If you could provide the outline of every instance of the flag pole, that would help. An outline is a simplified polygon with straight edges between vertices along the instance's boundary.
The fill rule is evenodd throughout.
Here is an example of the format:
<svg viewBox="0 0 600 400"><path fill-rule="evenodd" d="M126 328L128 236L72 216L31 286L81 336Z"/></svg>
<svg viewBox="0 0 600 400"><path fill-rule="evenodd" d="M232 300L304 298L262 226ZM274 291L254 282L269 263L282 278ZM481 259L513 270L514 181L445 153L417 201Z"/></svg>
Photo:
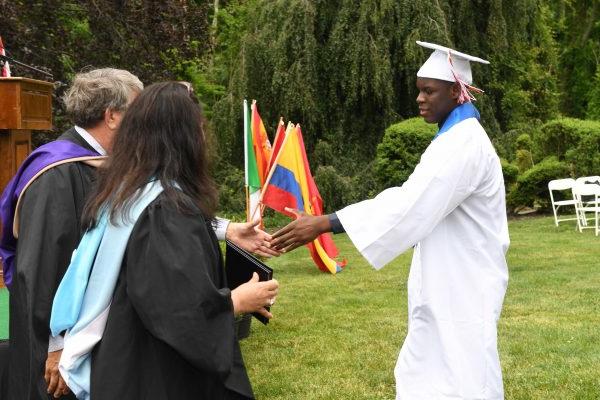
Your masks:
<svg viewBox="0 0 600 400"><path fill-rule="evenodd" d="M243 140L244 144L244 161L245 183L245 187L246 209L246 221L250 221L250 209L249 189L248 164L248 122L248 112L247 101L245 98L243 101L243 128L244 136Z"/></svg>
<svg viewBox="0 0 600 400"><path fill-rule="evenodd" d="M280 119L277 127L276 134L273 141L273 147L277 142L277 140L279 136L279 126L284 125L283 117L280 117ZM270 159L273 157L273 153L271 153L271 156L268 162L269 166L270 165L272 160Z"/></svg>

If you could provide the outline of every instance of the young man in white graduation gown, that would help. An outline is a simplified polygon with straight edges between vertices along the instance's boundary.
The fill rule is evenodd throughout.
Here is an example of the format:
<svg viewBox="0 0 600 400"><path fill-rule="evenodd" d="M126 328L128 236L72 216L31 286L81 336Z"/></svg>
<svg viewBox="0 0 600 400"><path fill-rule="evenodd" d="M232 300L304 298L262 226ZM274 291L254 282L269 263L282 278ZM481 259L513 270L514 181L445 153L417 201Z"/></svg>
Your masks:
<svg viewBox="0 0 600 400"><path fill-rule="evenodd" d="M351 205L333 214L317 217L304 215L274 234L272 246L289 251L328 231L336 233L345 231L362 255L378 270L402 253L414 246L408 284L408 332L395 368L397 399L408 400L503 400L502 376L497 347L497 326L508 281L508 272L505 256L509 243L505 203L505 190L500 161L486 133L479 122L479 113L472 103L472 93L481 91L470 85L472 81L470 61L489 62L440 46L419 42L418 44L435 50L417 73L418 103L421 116L429 123L437 123L440 129L409 178L401 187L389 188L372 199Z"/></svg>

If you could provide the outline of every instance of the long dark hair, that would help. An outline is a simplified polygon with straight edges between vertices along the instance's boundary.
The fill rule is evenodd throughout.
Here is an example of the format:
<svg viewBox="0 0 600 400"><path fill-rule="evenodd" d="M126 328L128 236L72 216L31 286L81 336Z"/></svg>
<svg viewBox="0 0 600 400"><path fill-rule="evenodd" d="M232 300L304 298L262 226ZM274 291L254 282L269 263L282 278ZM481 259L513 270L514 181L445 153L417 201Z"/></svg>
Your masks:
<svg viewBox="0 0 600 400"><path fill-rule="evenodd" d="M95 226L99 212L106 203L111 221L116 224L117 215L126 218L130 207L138 189L144 186L153 178L160 180L165 195L180 212L190 212L197 207L207 219L213 219L217 200L217 189L209 173L207 143L203 129L203 119L201 109L192 99L192 95L187 87L179 82L163 82L150 85L134 100L125 113L115 139L113 151L106 166L101 170L95 191L86 205L83 218L83 226L89 228Z"/></svg>

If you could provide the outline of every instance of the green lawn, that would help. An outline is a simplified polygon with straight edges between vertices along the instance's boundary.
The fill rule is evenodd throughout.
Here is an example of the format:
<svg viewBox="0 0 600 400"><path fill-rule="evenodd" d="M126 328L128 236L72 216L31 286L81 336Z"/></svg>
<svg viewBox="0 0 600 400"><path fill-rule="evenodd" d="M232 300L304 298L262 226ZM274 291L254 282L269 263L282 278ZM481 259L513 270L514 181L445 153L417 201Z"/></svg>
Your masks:
<svg viewBox="0 0 600 400"><path fill-rule="evenodd" d="M281 293L273 310L275 317L267 328L253 320L251 336L242 342L244 357L258 399L394 399L393 369L399 349L405 337L407 316L406 283L411 254L405 254L380 271L372 270L353 247L347 237L337 235L336 240L341 252L350 262L344 272L335 276L326 275L316 270L304 249L270 262L281 285ZM511 247L509 252L510 282L499 327L499 345L507 400L520 399L600 399L600 238L589 231L579 234L568 222L555 229L552 218L533 218L510 221Z"/></svg>
<svg viewBox="0 0 600 400"><path fill-rule="evenodd" d="M336 242L349 264L345 271L335 276L323 274L312 264L304 248L270 262L281 285L280 297L273 309L275 317L266 328L254 319L250 337L242 341L244 357L258 399L394 399L393 367L406 332L406 282L411 254L405 254L380 271L372 270L353 247L345 235L337 235ZM499 344L507 400L554 399L600 399L600 238L589 231L579 234L568 222L556 229L551 218L532 218L510 221L511 245L509 253L510 281L499 329ZM6 337L6 294L0 292L0 336Z"/></svg>

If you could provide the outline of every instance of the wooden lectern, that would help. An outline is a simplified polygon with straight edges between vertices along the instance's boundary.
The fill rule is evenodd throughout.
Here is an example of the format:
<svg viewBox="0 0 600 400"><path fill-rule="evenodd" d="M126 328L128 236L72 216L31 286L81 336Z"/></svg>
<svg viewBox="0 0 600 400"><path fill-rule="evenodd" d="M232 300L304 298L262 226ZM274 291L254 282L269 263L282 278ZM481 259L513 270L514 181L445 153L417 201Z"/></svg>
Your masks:
<svg viewBox="0 0 600 400"><path fill-rule="evenodd" d="M52 130L52 101L53 83L25 78L12 77L14 78L0 78L0 193L2 192L21 164L31 151L31 133L35 130ZM2 273L0 268L0 286L3 286Z"/></svg>

